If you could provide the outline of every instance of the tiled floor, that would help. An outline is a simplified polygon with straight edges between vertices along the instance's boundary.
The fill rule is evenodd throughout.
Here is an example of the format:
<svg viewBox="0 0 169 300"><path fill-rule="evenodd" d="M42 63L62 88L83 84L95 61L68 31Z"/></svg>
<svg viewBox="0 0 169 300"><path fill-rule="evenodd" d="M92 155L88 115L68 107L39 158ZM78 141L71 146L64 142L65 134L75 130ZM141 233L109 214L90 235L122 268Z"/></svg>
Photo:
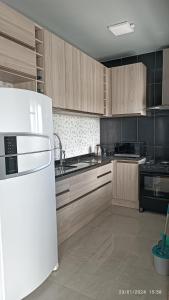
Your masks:
<svg viewBox="0 0 169 300"><path fill-rule="evenodd" d="M163 216L149 213L140 213L131 209L112 207L101 214L85 227L72 236L72 237L61 245L59 251L59 256L60 266L58 271L53 273L45 283L31 295L24 300L88 300L95 299L99 300L134 299L141 299L146 300L150 299L167 300L167 291L169 282L168 277L158 275L154 270L151 252L152 245L158 241L160 233L163 229L165 220ZM136 290L146 290L147 294L142 296L136 295L120 295L120 291L125 290ZM162 295L150 295L150 290L158 290L162 291Z"/></svg>

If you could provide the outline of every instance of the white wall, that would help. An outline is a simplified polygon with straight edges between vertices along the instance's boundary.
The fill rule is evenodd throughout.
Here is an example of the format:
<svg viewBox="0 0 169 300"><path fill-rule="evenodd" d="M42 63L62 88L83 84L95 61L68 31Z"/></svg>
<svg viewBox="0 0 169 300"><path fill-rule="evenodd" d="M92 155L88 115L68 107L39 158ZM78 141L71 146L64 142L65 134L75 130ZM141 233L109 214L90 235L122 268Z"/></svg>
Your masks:
<svg viewBox="0 0 169 300"><path fill-rule="evenodd" d="M86 154L94 151L95 145L100 143L100 122L99 118L88 117L84 116L76 116L60 114L54 114L53 116L54 132L59 134L61 141L63 145L63 148L66 152L66 158ZM59 157L59 150L56 151L56 159L60 158ZM56 139L55 139L58 146L57 137Z"/></svg>

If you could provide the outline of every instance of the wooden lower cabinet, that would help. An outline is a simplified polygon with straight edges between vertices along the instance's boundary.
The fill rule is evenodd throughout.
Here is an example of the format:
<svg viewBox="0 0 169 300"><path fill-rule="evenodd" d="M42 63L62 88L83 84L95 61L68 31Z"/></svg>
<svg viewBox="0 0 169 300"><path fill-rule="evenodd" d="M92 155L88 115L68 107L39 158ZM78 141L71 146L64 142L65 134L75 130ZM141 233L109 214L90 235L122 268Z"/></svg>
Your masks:
<svg viewBox="0 0 169 300"><path fill-rule="evenodd" d="M114 173L113 178L114 178L113 187L113 198L112 203L116 205L133 208L138 208L139 204L138 199L138 182L139 178L138 169L138 164L137 162L133 162L115 161L117 162L113 162Z"/></svg>
<svg viewBox="0 0 169 300"><path fill-rule="evenodd" d="M59 244L65 240L82 227L89 222L101 212L105 209L111 205L112 195L112 165L110 162L109 164L90 170L80 174L75 175L67 179L56 182L56 192L57 214L58 228Z"/></svg>
<svg viewBox="0 0 169 300"><path fill-rule="evenodd" d="M110 182L105 185L96 190L97 191L92 192L86 196L82 197L78 200L68 206L64 207L64 208L57 211L58 231L58 236L59 244L68 238L82 227L88 223L95 217L105 209L111 205L112 191L112 186L111 182Z"/></svg>

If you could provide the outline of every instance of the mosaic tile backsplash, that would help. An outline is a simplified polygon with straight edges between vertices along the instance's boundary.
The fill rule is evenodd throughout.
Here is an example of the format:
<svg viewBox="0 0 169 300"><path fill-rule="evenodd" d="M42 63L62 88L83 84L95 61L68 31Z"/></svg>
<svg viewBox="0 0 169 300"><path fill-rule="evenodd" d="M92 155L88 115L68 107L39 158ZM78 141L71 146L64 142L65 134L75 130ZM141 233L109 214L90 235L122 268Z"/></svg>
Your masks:
<svg viewBox="0 0 169 300"><path fill-rule="evenodd" d="M66 158L72 157L89 153L94 151L95 146L100 143L100 122L99 118L95 118L83 116L76 116L60 114L54 114L53 117L54 132L60 136L63 148L66 152ZM56 150L55 159L59 159L59 150ZM56 137L56 147L58 146L58 142Z"/></svg>

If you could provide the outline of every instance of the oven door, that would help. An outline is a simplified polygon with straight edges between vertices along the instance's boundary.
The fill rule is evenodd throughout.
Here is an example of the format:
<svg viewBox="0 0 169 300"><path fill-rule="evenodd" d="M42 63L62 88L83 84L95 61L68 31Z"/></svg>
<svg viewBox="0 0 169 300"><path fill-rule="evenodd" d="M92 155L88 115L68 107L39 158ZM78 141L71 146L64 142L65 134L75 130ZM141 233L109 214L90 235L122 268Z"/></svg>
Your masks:
<svg viewBox="0 0 169 300"><path fill-rule="evenodd" d="M167 210L167 206L169 202L169 175L156 174L146 173L141 173L140 180L140 210L142 210L146 209L152 211L160 212L165 214Z"/></svg>

